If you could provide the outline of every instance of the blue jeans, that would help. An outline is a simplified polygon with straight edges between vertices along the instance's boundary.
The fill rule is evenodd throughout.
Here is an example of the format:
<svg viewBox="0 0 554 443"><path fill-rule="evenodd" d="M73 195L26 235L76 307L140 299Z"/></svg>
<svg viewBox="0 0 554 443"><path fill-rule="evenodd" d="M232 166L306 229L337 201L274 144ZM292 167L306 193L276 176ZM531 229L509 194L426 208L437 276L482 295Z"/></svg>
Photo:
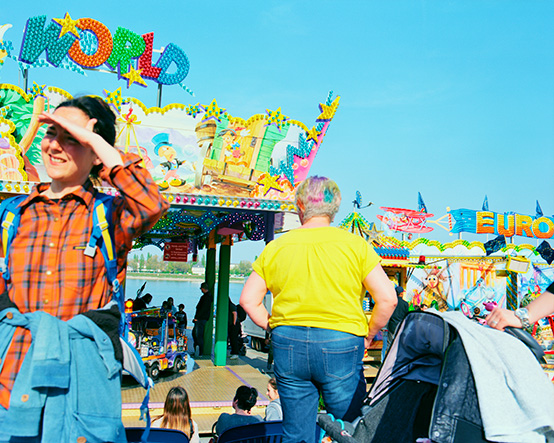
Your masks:
<svg viewBox="0 0 554 443"><path fill-rule="evenodd" d="M362 403L366 393L366 386L363 370L364 338L341 332L328 329L294 326L280 326L273 329L272 340L276 378L284 416L283 421L284 436L283 443L315 443L316 423L320 391L327 411L336 418L351 421L360 415Z"/></svg>

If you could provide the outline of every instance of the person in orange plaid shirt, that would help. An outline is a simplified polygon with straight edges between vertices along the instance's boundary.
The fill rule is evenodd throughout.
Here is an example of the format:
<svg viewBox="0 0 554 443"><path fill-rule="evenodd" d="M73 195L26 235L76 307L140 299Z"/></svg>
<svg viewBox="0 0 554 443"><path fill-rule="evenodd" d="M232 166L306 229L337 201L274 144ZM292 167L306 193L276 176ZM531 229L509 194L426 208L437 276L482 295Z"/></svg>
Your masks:
<svg viewBox="0 0 554 443"><path fill-rule="evenodd" d="M97 175L119 191L112 204L111 224L114 228L114 241L117 249L118 281L123 282L125 278L127 253L131 250L133 239L150 229L167 209L169 205L162 197L149 174L141 165L141 158L132 154L124 154L115 148L115 116L106 103L95 97L86 96L67 101L59 105L53 114L42 113L38 119L49 127L41 144L43 162L51 182L38 184L23 202L19 229L9 251L9 263L10 279L7 283L0 279L0 293L7 291L9 299L21 313L43 311L65 321L85 312L104 307L111 297L111 289L107 279L104 259L99 250L93 258L85 255L84 250L92 233L94 200L97 193L91 180ZM16 331L0 373L0 410L9 408L10 394L17 374L31 342L31 333L20 326Z"/></svg>

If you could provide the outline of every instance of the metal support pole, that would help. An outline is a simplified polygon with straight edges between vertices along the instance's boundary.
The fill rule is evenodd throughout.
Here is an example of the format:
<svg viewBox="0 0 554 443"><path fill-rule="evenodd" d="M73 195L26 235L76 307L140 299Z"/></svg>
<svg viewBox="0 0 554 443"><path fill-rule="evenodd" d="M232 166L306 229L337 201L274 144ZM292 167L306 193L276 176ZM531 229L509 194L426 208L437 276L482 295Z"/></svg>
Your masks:
<svg viewBox="0 0 554 443"><path fill-rule="evenodd" d="M228 324L229 308L229 280L230 268L231 246L231 236L228 236L220 246L218 283L216 317L215 343L214 354L214 366L225 366L227 357Z"/></svg>
<svg viewBox="0 0 554 443"><path fill-rule="evenodd" d="M205 280L212 294L215 294L216 270L216 254L215 231L212 231L209 235L209 239L206 259ZM203 355L211 355L212 351L214 320L213 314L214 310L212 304L212 317L208 321L204 330L204 346Z"/></svg>
<svg viewBox="0 0 554 443"><path fill-rule="evenodd" d="M25 93L28 93L28 79L29 77L28 68L25 68L23 71L24 89Z"/></svg>
<svg viewBox="0 0 554 443"><path fill-rule="evenodd" d="M162 100L162 84L158 83L157 96L157 102L156 106L160 108L163 106L161 106Z"/></svg>

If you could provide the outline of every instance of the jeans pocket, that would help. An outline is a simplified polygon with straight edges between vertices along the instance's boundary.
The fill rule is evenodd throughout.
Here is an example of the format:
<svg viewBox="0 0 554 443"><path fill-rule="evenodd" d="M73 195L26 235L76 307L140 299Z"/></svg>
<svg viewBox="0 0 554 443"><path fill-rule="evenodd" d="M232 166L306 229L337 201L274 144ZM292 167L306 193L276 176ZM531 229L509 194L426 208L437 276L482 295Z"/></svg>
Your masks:
<svg viewBox="0 0 554 443"><path fill-rule="evenodd" d="M357 345L353 347L340 349L334 348L322 348L323 361L325 373L328 376L335 379L340 380L346 379L354 374L356 370L359 350Z"/></svg>
<svg viewBox="0 0 554 443"><path fill-rule="evenodd" d="M274 363L276 372L283 376L290 375L294 374L293 359L293 346L291 345L277 343L273 340L272 342Z"/></svg>

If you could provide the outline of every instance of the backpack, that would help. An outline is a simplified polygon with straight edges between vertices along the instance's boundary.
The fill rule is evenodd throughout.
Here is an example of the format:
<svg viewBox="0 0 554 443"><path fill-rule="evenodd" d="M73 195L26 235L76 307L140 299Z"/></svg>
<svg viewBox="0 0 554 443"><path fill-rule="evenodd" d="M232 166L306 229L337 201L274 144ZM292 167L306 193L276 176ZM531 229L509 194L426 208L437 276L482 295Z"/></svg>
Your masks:
<svg viewBox="0 0 554 443"><path fill-rule="evenodd" d="M112 290L112 300L116 302L121 314L119 329L120 340L123 350L123 369L134 377L137 381L147 392L141 406L141 418L147 422L148 431L143 434L143 442L148 438L150 423L150 416L148 408L150 386L154 385L148 377L144 364L137 350L128 342L128 324L125 319L124 294L117 278L117 261L115 245L113 238L114 232L111 220L111 210L114 197L103 193L98 192L94 197L93 220L93 227L91 237L84 251L85 255L94 257L99 247L104 258L107 278ZM0 204L0 226L4 258L0 260L0 270L6 282L10 279L9 268L9 253L11 245L17 233L21 216L21 204L28 196L23 194L3 200Z"/></svg>

